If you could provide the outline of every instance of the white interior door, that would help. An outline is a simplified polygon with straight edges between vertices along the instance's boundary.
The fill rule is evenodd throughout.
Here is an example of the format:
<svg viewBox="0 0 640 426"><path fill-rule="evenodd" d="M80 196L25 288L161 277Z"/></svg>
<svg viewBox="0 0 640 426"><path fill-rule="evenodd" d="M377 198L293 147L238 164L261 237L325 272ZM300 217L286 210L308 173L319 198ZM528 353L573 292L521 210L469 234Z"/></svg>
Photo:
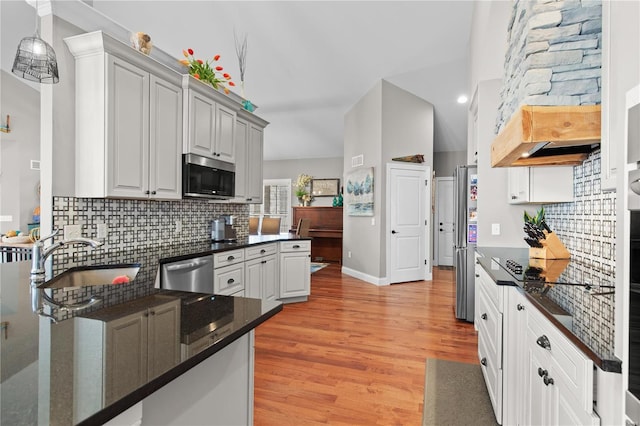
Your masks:
<svg viewBox="0 0 640 426"><path fill-rule="evenodd" d="M436 178L436 226L437 232L436 236L437 240L438 258L438 265L447 266L453 266L454 228L454 200L453 177Z"/></svg>
<svg viewBox="0 0 640 426"><path fill-rule="evenodd" d="M426 263L426 241L428 221L427 216L428 212L425 205L428 187L428 177L427 168L423 166L408 166L391 164L387 168L388 193L387 208L387 236L388 246L387 259L389 283L394 283L421 280L425 279Z"/></svg>

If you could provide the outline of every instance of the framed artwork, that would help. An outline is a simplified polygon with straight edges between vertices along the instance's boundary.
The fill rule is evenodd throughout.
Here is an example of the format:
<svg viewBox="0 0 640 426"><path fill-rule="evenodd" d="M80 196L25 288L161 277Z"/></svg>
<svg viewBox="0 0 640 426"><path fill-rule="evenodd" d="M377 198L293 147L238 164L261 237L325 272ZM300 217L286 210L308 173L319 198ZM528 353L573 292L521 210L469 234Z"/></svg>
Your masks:
<svg viewBox="0 0 640 426"><path fill-rule="evenodd" d="M367 168L359 169L346 176L345 197L345 202L349 216L374 216L374 168Z"/></svg>
<svg viewBox="0 0 640 426"><path fill-rule="evenodd" d="M333 197L339 195L340 179L338 178L333 178L331 179L313 179L311 182L311 195L314 197Z"/></svg>

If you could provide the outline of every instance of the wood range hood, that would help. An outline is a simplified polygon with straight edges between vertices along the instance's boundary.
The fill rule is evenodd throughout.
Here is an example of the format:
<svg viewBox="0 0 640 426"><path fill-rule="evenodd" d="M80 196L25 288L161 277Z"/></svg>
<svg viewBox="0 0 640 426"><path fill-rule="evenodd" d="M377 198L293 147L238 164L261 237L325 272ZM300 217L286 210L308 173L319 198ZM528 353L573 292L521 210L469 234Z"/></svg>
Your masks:
<svg viewBox="0 0 640 426"><path fill-rule="evenodd" d="M600 142L601 136L601 105L563 106L536 106L524 105L515 113L491 145L491 167L570 165L580 165Z"/></svg>

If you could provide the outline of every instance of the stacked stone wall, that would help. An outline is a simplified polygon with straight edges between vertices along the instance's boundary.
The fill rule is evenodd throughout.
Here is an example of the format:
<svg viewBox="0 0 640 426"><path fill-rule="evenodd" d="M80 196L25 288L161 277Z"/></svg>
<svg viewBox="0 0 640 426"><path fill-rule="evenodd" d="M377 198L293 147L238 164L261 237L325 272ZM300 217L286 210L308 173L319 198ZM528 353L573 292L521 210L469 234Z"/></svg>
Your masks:
<svg viewBox="0 0 640 426"><path fill-rule="evenodd" d="M508 44L505 60L503 86L501 92L501 100L496 125L496 133L500 132L514 113L523 105L591 105L600 103L601 70L602 14L601 0L515 0L508 28Z"/></svg>

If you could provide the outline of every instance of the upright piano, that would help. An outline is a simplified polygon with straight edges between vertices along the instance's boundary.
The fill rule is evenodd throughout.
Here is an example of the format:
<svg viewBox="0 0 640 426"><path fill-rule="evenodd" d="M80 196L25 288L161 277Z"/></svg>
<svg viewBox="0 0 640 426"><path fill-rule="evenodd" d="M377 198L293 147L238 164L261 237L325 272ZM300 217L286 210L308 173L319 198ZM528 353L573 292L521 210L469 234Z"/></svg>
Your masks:
<svg viewBox="0 0 640 426"><path fill-rule="evenodd" d="M332 262L342 263L343 207L319 206L317 207L293 207L293 217L292 226L296 226L301 218L310 218L309 236L312 238L311 243L311 261Z"/></svg>

